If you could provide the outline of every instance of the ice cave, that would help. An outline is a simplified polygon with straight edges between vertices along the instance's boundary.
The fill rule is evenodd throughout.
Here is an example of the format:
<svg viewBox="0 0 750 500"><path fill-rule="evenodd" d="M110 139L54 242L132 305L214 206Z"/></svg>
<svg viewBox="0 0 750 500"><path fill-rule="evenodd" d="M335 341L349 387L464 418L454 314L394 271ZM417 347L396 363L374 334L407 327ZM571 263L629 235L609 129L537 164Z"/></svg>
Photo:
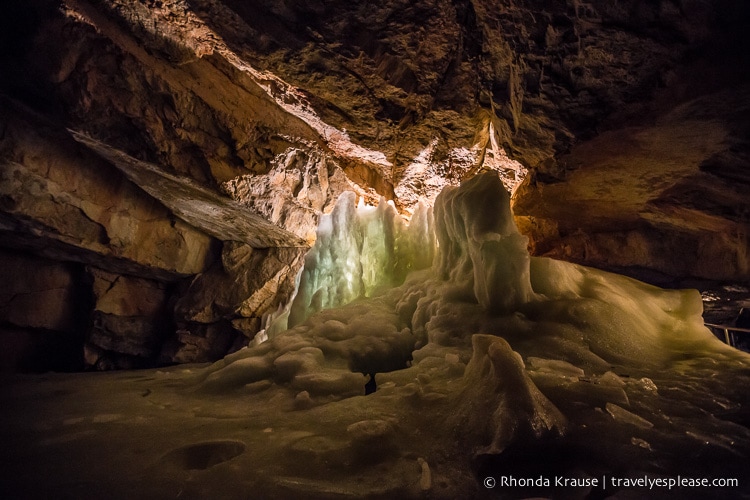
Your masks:
<svg viewBox="0 0 750 500"><path fill-rule="evenodd" d="M750 75L749 6L743 0L561 1L453 0L362 2L199 0L9 0L0 21L0 497L11 499L661 499L750 499Z"/></svg>
<svg viewBox="0 0 750 500"><path fill-rule="evenodd" d="M56 413L43 427L33 429L33 446L21 420L3 422L11 432L8 446L24 459L6 465L21 486L30 472L16 469L32 460L51 484L42 495L55 498L59 489L71 497L143 497L241 498L465 498L491 493L478 477L503 479L502 498L531 493L590 499L595 487L606 496L607 480L659 480L656 496L667 496L673 470L689 480L744 477L750 452L750 431L746 428L750 356L721 342L703 325L701 296L696 290L664 290L626 277L552 259L528 256L526 237L518 233L510 213L509 196L496 173L485 173L441 192L432 211L423 207L406 227L390 205L356 209L353 193L344 193L329 216L322 217L316 244L306 257L289 318L291 328L273 333L267 341L242 349L209 366L54 379L49 406L36 400L37 411ZM50 378L24 380L14 387L19 404L31 383L37 396ZM679 495L708 494L682 486ZM68 481L79 474L85 466L87 480ZM376 386L366 396L368 377Z"/></svg>

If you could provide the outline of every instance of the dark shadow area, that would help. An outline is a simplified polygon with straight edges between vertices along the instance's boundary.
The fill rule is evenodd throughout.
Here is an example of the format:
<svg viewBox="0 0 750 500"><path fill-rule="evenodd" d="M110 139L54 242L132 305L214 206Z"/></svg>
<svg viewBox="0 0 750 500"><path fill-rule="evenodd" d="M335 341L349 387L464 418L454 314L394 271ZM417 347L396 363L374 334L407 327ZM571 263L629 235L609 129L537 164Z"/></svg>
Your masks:
<svg viewBox="0 0 750 500"><path fill-rule="evenodd" d="M375 377L375 373L370 373L369 376L370 377L368 381L365 385L365 395L367 395L375 393L377 389Z"/></svg>
<svg viewBox="0 0 750 500"><path fill-rule="evenodd" d="M244 443L237 441L209 441L185 446L171 451L164 456L163 461L174 465L183 470L205 470L230 460L238 456L244 452L246 447Z"/></svg>

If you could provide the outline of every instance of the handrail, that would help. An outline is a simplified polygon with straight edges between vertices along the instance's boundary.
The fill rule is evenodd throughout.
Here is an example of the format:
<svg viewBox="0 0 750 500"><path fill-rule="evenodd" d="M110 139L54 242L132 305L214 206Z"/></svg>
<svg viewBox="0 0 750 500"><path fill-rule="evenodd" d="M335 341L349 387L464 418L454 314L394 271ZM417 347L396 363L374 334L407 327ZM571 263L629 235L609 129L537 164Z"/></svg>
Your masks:
<svg viewBox="0 0 750 500"><path fill-rule="evenodd" d="M707 328L713 329L722 330L724 334L724 342L732 347L736 347L731 335L730 336L730 332L735 333L750 333L750 329L731 326L729 325L723 325L708 323L704 323Z"/></svg>

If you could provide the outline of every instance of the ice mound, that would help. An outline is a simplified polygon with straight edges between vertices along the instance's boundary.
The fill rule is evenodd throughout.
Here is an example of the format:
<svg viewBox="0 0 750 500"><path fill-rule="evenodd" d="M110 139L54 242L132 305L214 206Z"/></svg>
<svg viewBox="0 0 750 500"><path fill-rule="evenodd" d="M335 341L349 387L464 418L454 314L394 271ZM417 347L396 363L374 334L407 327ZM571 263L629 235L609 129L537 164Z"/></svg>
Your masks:
<svg viewBox="0 0 750 500"><path fill-rule="evenodd" d="M634 457L644 461L644 469L656 473L677 463L705 435L716 436L708 458L695 463L735 469L735 460L750 457L750 431L726 418L749 399L737 386L720 378L750 382L750 357L719 342L702 324L700 295L695 291L665 291L625 277L549 259L528 257L525 238L514 227L508 196L495 173L473 177L458 188L446 188L436 200L434 226L438 246L434 249L429 211L422 208L411 222L419 231L403 226L388 203L364 212L354 206L354 197L346 195L320 227L318 242L309 255L289 322L293 327L258 346L244 349L205 369L194 380L198 394L241 398L249 415L264 421L281 416L288 427L306 429L305 443L317 443L328 461L332 449L347 472L367 476L363 456L372 456L382 474L394 473L384 483L401 485L387 494L415 496L441 482L455 498L467 477L444 463L448 455L481 476L501 466L596 476L610 468L627 469ZM299 478L283 480L286 489L291 483L326 489L320 482L326 465L313 461ZM554 457L562 449L578 451L557 462L531 460L537 453ZM365 397L365 383L374 378L378 390ZM404 463L411 460L415 473L404 480ZM408 273L427 264L436 250L433 267ZM335 489L347 489L346 482L335 482Z"/></svg>
<svg viewBox="0 0 750 500"><path fill-rule="evenodd" d="M508 343L502 338L488 335L472 335L473 353L464 376L466 387L461 396L462 404L456 412L461 416L462 424L468 431L491 432L491 436L486 436L481 440L490 444L485 448L478 452L488 454L500 453L516 438L532 439L550 435L562 434L566 426L566 419L558 409L540 392L524 369L524 364L519 354L513 351ZM491 417L488 423L487 416Z"/></svg>

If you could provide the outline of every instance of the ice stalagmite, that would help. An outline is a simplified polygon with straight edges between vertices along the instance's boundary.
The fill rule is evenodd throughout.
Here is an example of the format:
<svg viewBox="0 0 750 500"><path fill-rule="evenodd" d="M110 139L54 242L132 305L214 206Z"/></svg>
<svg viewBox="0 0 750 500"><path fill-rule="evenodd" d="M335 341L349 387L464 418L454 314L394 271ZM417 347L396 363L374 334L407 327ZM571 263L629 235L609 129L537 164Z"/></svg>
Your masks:
<svg viewBox="0 0 750 500"><path fill-rule="evenodd" d="M522 358L503 338L489 335L472 335L473 352L464 376L465 388L459 399L463 405L455 411L463 424L474 432L484 433L480 441L487 444L478 450L478 454L499 454L512 442L521 439L529 440L563 433L567 424L565 417L539 390L526 372Z"/></svg>
<svg viewBox="0 0 750 500"><path fill-rule="evenodd" d="M528 239L519 233L514 223L510 209L510 197L495 172L477 176L466 182L459 188L446 186L436 200L435 209L436 227L439 249L438 271L443 279L448 279L456 283L463 283L472 288L477 301L488 311L496 313L510 312L520 305L531 301L534 295L530 281Z"/></svg>

